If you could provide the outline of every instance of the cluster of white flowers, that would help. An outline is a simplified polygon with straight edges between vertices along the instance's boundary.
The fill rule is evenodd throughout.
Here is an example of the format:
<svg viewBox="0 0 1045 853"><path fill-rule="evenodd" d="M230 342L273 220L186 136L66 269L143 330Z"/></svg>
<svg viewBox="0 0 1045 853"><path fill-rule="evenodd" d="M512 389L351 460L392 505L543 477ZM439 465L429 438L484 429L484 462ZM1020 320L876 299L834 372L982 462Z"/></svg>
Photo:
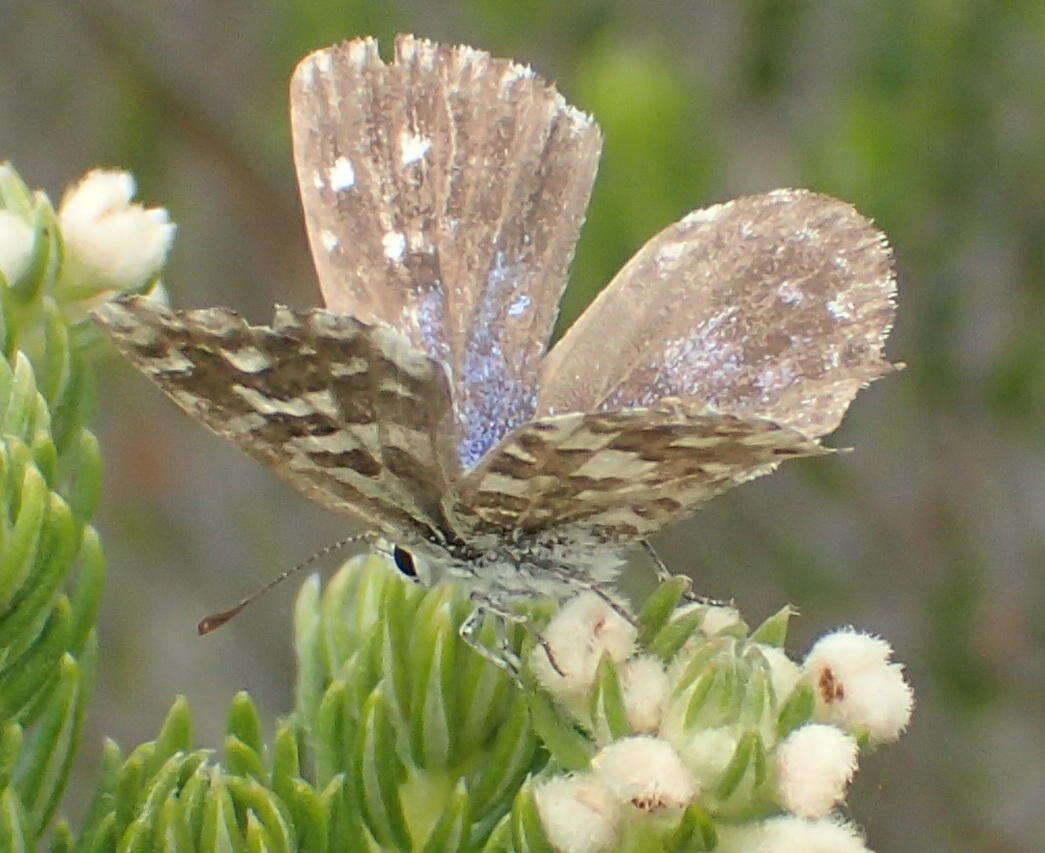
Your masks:
<svg viewBox="0 0 1045 853"><path fill-rule="evenodd" d="M845 853L867 850L858 830L834 815L856 771L860 743L881 743L897 738L911 717L912 693L886 642L848 629L832 633L818 641L800 666L779 648L750 640L740 616L734 608L699 606L698 629L668 661L637 647L637 629L599 596L586 592L569 601L550 622L544 635L548 647L536 646L529 662L539 681L588 732L598 748L588 771L544 780L535 788L535 800L548 841L561 853L591 853L612 849L619 841L624 822L682 814L688 805L699 804L709 815L729 818L719 840L722 851L826 851ZM631 734L613 739L592 697L599 688L600 663L612 661ZM805 715L778 735L781 710L803 690ZM687 605L675 614L693 614L695 605ZM779 816L760 819L775 810Z"/></svg>
<svg viewBox="0 0 1045 853"><path fill-rule="evenodd" d="M124 171L93 170L67 191L55 216L45 192L28 190L11 167L0 163L0 283L25 289L30 296L38 285L49 280L54 286L50 294L70 319L79 320L99 301L121 291L147 292L153 298L165 299L158 277L168 255L177 228L163 208L147 208L132 202L136 189L134 178ZM49 243L52 237L61 241L62 252ZM51 225L57 220L58 234Z"/></svg>
<svg viewBox="0 0 1045 853"><path fill-rule="evenodd" d="M151 280L159 271L165 262L177 228L164 208L147 208L131 202L136 192L136 183L130 173L98 169L90 172L66 193L58 212L65 245L67 266L80 281L96 283L101 289L115 291L134 289Z"/></svg>

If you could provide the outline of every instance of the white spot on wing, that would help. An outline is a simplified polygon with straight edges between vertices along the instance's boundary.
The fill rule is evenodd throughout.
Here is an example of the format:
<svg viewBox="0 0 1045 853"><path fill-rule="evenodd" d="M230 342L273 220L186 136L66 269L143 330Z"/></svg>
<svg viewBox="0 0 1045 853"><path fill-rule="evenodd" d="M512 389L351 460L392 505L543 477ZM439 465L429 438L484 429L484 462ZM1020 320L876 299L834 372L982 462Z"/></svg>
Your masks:
<svg viewBox="0 0 1045 853"><path fill-rule="evenodd" d="M499 473L489 473L484 476L479 485L478 490L483 492L521 497L527 496L532 484L530 481Z"/></svg>
<svg viewBox="0 0 1045 853"><path fill-rule="evenodd" d="M366 61L373 48L373 42L371 38L367 38L350 42L348 46L348 58L350 62L361 68Z"/></svg>
<svg viewBox="0 0 1045 853"><path fill-rule="evenodd" d="M732 204L732 201L727 203L715 205L709 207L696 210L684 217L680 224L688 225L711 222L718 220Z"/></svg>
<svg viewBox="0 0 1045 853"><path fill-rule="evenodd" d="M344 362L330 362L329 367L332 376L336 378L345 378L367 372L369 366L366 359L359 357L353 357Z"/></svg>
<svg viewBox="0 0 1045 853"><path fill-rule="evenodd" d="M349 160L345 156L341 156L336 159L330 173L330 183L333 190L340 192L347 190L354 186L355 180L355 175L354 170Z"/></svg>
<svg viewBox="0 0 1045 853"><path fill-rule="evenodd" d="M338 418L340 414L340 410L331 392L327 388L319 391L309 392L302 395L303 399L307 401L315 411L330 418Z"/></svg>
<svg viewBox="0 0 1045 853"><path fill-rule="evenodd" d="M258 390L238 384L234 384L231 389L258 413L265 415L283 414L298 417L305 417L314 411L312 405L306 400L300 397L284 400L269 397Z"/></svg>
<svg viewBox="0 0 1045 853"><path fill-rule="evenodd" d="M636 453L605 449L598 452L569 476L597 479L609 478L636 481L656 470L658 463L641 459Z"/></svg>
<svg viewBox="0 0 1045 853"><path fill-rule="evenodd" d="M401 161L404 166L409 165L420 160L427 153L431 146L431 140L425 137L412 134L407 131L401 131L399 138L399 142L401 153Z"/></svg>
<svg viewBox="0 0 1045 853"><path fill-rule="evenodd" d="M354 451L360 448L360 443L354 436L342 430L324 435L313 435L295 436L288 441L289 445L298 450L305 452L311 452L342 453Z"/></svg>
<svg viewBox="0 0 1045 853"><path fill-rule="evenodd" d="M154 373L189 373L195 365L179 351L171 349L164 356L150 358L146 363L149 370Z"/></svg>
<svg viewBox="0 0 1045 853"><path fill-rule="evenodd" d="M271 361L265 354L255 347L249 346L236 350L222 350L221 352L226 361L236 369L246 373L256 373L266 369L272 365Z"/></svg>
<svg viewBox="0 0 1045 853"><path fill-rule="evenodd" d="M518 317L523 315L531 305L531 300L529 296L525 294L520 294L510 305L508 309L509 316L514 317Z"/></svg>
<svg viewBox="0 0 1045 853"><path fill-rule="evenodd" d="M320 241L328 253L333 251L338 247L339 243L338 237L328 230L323 230L320 234Z"/></svg>
<svg viewBox="0 0 1045 853"><path fill-rule="evenodd" d="M661 247L657 254L656 259L659 263L671 263L677 261L686 249L686 244L682 242L676 242Z"/></svg>
<svg viewBox="0 0 1045 853"><path fill-rule="evenodd" d="M789 305L798 304L804 300L804 296L801 291L796 288L790 279L786 279L780 283L777 289L777 294L784 303Z"/></svg>
<svg viewBox="0 0 1045 853"><path fill-rule="evenodd" d="M827 302L826 305L828 312L837 319L851 319L851 314L852 304L850 300L846 299L841 295Z"/></svg>
<svg viewBox="0 0 1045 853"><path fill-rule="evenodd" d="M401 232L395 231L388 231L382 239L385 256L391 261L396 262L401 260L406 248L406 241L405 237Z"/></svg>

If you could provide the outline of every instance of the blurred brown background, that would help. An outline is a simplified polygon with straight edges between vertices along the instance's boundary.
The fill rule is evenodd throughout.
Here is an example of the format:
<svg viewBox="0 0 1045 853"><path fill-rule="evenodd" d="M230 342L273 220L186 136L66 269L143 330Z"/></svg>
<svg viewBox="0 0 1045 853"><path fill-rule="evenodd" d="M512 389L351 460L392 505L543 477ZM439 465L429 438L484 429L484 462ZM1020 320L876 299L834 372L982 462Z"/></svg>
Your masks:
<svg viewBox="0 0 1045 853"><path fill-rule="evenodd" d="M919 701L911 733L866 761L850 805L878 851L1039 850L1043 832L1043 632L1045 355L1045 3L747 0L743 2L379 2L375 0L0 0L0 155L54 197L90 166L119 165L136 173L144 202L168 207L181 229L165 278L176 306L232 305L255 321L267 320L275 300L301 308L319 301L296 198L286 111L286 83L296 58L315 47L368 32L387 40L398 30L469 43L529 62L599 120L608 135L603 165L564 310L568 320L648 236L694 207L777 186L803 185L847 199L877 219L894 243L900 266L900 313L889 354L910 368L863 393L831 444L856 447L855 454L799 463L722 498L657 542L671 566L693 573L702 592L736 600L753 621L791 600L802 609L790 642L796 655L828 628L847 622L888 637L908 667ZM179 413L115 358L104 364L99 430L110 468L103 532L110 559L110 585L100 623L103 658L83 763L92 764L104 733L129 746L151 737L177 692L189 695L204 743L218 745L226 704L236 690L247 687L272 719L290 707L292 657L289 642L291 587L275 593L210 639L195 638L194 622L344 533L345 523L310 504Z"/></svg>

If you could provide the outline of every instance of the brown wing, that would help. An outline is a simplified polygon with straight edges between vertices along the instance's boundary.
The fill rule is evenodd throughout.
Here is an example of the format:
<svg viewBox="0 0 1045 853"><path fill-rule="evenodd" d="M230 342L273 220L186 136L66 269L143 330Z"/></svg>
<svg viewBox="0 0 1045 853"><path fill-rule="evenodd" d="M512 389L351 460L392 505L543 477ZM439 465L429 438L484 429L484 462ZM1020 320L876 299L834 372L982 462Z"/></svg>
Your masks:
<svg viewBox="0 0 1045 853"><path fill-rule="evenodd" d="M445 435L452 416L449 393L443 369L393 331L320 310L299 314L279 308L272 327L250 326L231 310L214 308L175 313L144 297L126 297L104 304L94 315L125 355L184 410L276 472L313 499L358 518L403 542L448 529L440 505L453 448L438 446L436 436Z"/></svg>
<svg viewBox="0 0 1045 853"><path fill-rule="evenodd" d="M723 415L692 401L664 400L651 407L587 414L578 413L540 418L512 432L459 486L449 509L458 520L458 526L476 533L513 531L529 532L570 528L570 539L623 543L646 536L671 521L681 518L718 493L772 470L785 458L818 455L829 452L794 430L760 419Z"/></svg>
<svg viewBox="0 0 1045 853"><path fill-rule="evenodd" d="M597 126L527 68L468 47L435 44L407 36L396 40L396 63L384 65L373 40L357 40L316 52L299 64L290 87L296 165L310 240L327 308L370 322L382 321L404 333L415 346L448 365L457 414L459 457L468 468L510 428L532 417L540 358L546 346L594 178L602 140Z"/></svg>
<svg viewBox="0 0 1045 853"><path fill-rule="evenodd" d="M895 286L891 255L884 236L847 203L803 190L778 190L696 211L650 240L629 262L551 352L544 364L538 415L646 406L663 397L688 397L708 403L721 413L768 419L814 438L834 430L859 388L893 368L882 358L883 346L893 320Z"/></svg>

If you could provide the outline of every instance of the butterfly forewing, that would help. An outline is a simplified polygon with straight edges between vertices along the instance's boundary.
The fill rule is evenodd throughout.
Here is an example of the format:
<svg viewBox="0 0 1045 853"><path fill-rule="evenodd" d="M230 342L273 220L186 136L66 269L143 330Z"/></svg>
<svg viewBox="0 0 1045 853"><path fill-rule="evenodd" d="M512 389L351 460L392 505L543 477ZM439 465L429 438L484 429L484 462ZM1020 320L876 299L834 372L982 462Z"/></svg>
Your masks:
<svg viewBox="0 0 1045 853"><path fill-rule="evenodd" d="M122 351L178 405L319 502L355 516L400 541L428 538L447 527L441 508L453 448L442 443L452 420L449 392L442 368L414 349L396 332L320 310L299 314L280 308L273 327L251 326L233 312L215 308L175 313L148 299L131 296L104 304L95 315Z"/></svg>
<svg viewBox="0 0 1045 853"><path fill-rule="evenodd" d="M418 348L447 364L456 406L458 454L462 466L470 467L509 429L529 419L534 413L538 372L594 178L602 138L596 125L525 67L475 50L402 37L396 43L396 63L384 64L372 40L350 42L312 54L299 65L290 88L296 164L311 244L327 308L370 322L382 321L401 331Z"/></svg>
<svg viewBox="0 0 1045 853"><path fill-rule="evenodd" d="M727 414L768 419L815 438L835 429L859 388L892 368L881 354L893 319L895 286L891 254L883 235L847 203L803 190L779 190L696 211L656 236L636 254L545 359L539 413L606 410L649 405L664 397L693 397Z"/></svg>

